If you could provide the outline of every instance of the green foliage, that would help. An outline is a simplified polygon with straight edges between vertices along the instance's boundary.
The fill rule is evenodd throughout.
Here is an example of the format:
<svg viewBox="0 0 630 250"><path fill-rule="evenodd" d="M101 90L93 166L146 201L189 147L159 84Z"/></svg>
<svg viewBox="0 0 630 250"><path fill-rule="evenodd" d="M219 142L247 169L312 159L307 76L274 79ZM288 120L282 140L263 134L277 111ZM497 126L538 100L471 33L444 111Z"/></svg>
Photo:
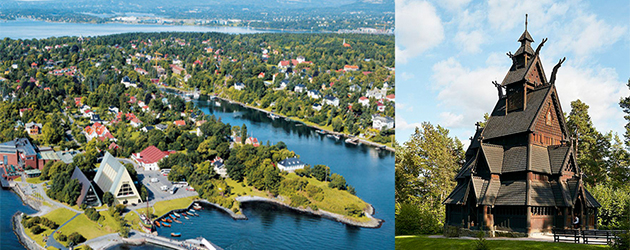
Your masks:
<svg viewBox="0 0 630 250"><path fill-rule="evenodd" d="M312 184L309 184L306 188L306 192L308 195L310 197L315 200L320 202L323 201L324 197L323 189Z"/></svg>
<svg viewBox="0 0 630 250"><path fill-rule="evenodd" d="M396 235L437 234L441 232L443 225L442 218L438 216L441 211L433 208L428 204L423 203L417 204L419 203L402 202L404 203L397 203L396 208L396 227L395 231Z"/></svg>
<svg viewBox="0 0 630 250"><path fill-rule="evenodd" d="M624 127L625 129L624 138L625 136L625 144L627 148L630 148L630 96L621 99L619 104L625 114L624 118L627 122ZM629 78L627 85L629 89L630 87L630 79Z"/></svg>
<svg viewBox="0 0 630 250"><path fill-rule="evenodd" d="M330 168L324 165L315 165L312 169L311 175L316 179L320 181L324 181L329 178L328 177L330 173Z"/></svg>
<svg viewBox="0 0 630 250"><path fill-rule="evenodd" d="M114 201L114 198L112 194L108 191L104 193L103 198L102 200L104 204L109 205L107 206L111 207Z"/></svg>
<svg viewBox="0 0 630 250"><path fill-rule="evenodd" d="M77 232L72 232L68 237L68 243L73 243L74 247L75 246L80 243L84 242L87 240L82 235Z"/></svg>
<svg viewBox="0 0 630 250"><path fill-rule="evenodd" d="M295 194L290 197L291 201L290 206L295 207L307 207L310 203L310 201L305 197L299 194Z"/></svg>
<svg viewBox="0 0 630 250"><path fill-rule="evenodd" d="M329 181L328 186L331 188L335 188L341 190L346 190L346 182L344 177L336 173L333 173L330 178L330 183Z"/></svg>
<svg viewBox="0 0 630 250"><path fill-rule="evenodd" d="M350 203L352 204L347 204L344 209L346 213L346 215L353 217L362 217L365 215L363 210L356 204L354 203Z"/></svg>
<svg viewBox="0 0 630 250"><path fill-rule="evenodd" d="M88 218L93 221L98 221L100 218L100 213L95 210L97 209L93 208L89 208L85 210L85 213Z"/></svg>
<svg viewBox="0 0 630 250"><path fill-rule="evenodd" d="M462 144L458 139L449 137L449 131L441 126L434 126L426 121L415 132L407 142L396 150L395 169L395 194L397 211L396 216L396 234L424 234L440 232L445 219L445 208L441 203L453 189L455 185L454 177L464 161L464 153ZM414 224L418 221L422 224Z"/></svg>
<svg viewBox="0 0 630 250"><path fill-rule="evenodd" d="M617 229L626 230L630 228L630 186L627 186L619 188L612 187L606 184L602 184L591 188L589 190L594 197L602 206L598 210L598 228L602 229L619 230Z"/></svg>
<svg viewBox="0 0 630 250"><path fill-rule="evenodd" d="M56 239L60 241L67 241L68 239L68 238L65 234L61 233L59 233L58 235L57 233Z"/></svg>
<svg viewBox="0 0 630 250"><path fill-rule="evenodd" d="M37 234L36 235L41 233L45 231L46 230L38 225L36 225L30 229L33 234Z"/></svg>
<svg viewBox="0 0 630 250"><path fill-rule="evenodd" d="M487 241L484 238L485 234L484 232L480 232L479 231L477 240L475 242L474 249L477 250L489 250L490 248Z"/></svg>
<svg viewBox="0 0 630 250"><path fill-rule="evenodd" d="M616 250L626 250L630 249L630 231L627 231L624 233L617 234L618 238L609 244L611 249Z"/></svg>

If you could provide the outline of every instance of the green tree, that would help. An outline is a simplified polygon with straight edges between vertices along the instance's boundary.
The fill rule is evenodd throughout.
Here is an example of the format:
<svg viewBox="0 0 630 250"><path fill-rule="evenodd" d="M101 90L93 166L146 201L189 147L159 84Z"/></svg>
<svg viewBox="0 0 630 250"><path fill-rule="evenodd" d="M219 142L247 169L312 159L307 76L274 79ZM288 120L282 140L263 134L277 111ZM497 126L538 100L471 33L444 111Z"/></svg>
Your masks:
<svg viewBox="0 0 630 250"><path fill-rule="evenodd" d="M584 181L588 184L594 185L606 181L608 172L606 159L608 156L608 150L610 147L610 138L602 134L595 129L588 113L589 106L578 99L578 100L571 102L571 111L567 119L567 126L569 134L574 138L577 138L578 165L585 174Z"/></svg>
<svg viewBox="0 0 630 250"><path fill-rule="evenodd" d="M625 135L624 133L625 139L625 143L626 147L630 149L630 96L621 99L619 104L625 114L624 118L627 122L628 123L624 126L625 128ZM629 78L627 85L629 89L630 87L630 79Z"/></svg>
<svg viewBox="0 0 630 250"><path fill-rule="evenodd" d="M103 196L103 203L106 204L111 207L114 201L114 198L112 194L108 191L109 192L105 192Z"/></svg>
<svg viewBox="0 0 630 250"><path fill-rule="evenodd" d="M247 128L245 124L243 124L241 128L241 143L244 145L248 135Z"/></svg>
<svg viewBox="0 0 630 250"><path fill-rule="evenodd" d="M434 126L428 122L424 122L404 145L396 149L395 170L395 190L396 208L400 209L403 203L419 205L424 214L434 215L437 220L427 221L436 224L424 226L431 228L442 228L446 208L441 204L455 185L454 177L464 162L463 144L456 138L449 137L449 131L441 126ZM400 214L398 210L396 219L407 220L405 213Z"/></svg>

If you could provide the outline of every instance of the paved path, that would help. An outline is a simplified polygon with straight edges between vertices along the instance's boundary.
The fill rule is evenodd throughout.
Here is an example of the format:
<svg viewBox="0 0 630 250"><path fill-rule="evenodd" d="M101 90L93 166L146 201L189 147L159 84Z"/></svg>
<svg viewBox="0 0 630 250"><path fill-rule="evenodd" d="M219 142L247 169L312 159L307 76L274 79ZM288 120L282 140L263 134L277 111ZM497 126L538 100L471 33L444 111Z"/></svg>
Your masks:
<svg viewBox="0 0 630 250"><path fill-rule="evenodd" d="M57 231L61 228L67 224L75 218L81 214L82 213L77 213L77 214L60 226L52 232L48 239L48 241L46 245L46 247L51 246L61 249L67 249L67 248L55 240L54 237L55 236Z"/></svg>

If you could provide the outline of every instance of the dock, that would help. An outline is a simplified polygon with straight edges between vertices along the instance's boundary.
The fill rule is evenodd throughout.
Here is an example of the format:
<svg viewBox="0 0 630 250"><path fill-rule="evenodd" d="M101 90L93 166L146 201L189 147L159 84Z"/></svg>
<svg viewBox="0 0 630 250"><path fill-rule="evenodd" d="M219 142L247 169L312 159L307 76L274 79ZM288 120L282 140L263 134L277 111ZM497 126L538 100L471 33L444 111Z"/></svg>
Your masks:
<svg viewBox="0 0 630 250"><path fill-rule="evenodd" d="M203 238L191 239L184 240L182 241L154 235L144 233L134 230L134 234L142 238L145 242L156 245L162 246L173 249L180 250L198 249L219 250L223 250L222 248L210 242Z"/></svg>

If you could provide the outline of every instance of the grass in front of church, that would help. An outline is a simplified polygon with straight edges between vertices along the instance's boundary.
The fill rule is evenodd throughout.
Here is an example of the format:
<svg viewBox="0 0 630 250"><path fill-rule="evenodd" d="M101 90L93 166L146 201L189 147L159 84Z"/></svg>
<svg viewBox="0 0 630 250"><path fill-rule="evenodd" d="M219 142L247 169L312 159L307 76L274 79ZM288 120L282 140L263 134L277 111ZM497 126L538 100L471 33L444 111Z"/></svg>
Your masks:
<svg viewBox="0 0 630 250"><path fill-rule="evenodd" d="M445 250L475 249L477 242L476 240L443 238L430 238L427 236L421 235L423 236L396 236L395 241L395 246L396 250L436 249ZM545 250L562 250L566 249L579 250L602 249L606 249L607 245L591 245L567 243L541 242L535 241L511 240L486 240L489 249L496 250L521 249L534 250L538 249Z"/></svg>

